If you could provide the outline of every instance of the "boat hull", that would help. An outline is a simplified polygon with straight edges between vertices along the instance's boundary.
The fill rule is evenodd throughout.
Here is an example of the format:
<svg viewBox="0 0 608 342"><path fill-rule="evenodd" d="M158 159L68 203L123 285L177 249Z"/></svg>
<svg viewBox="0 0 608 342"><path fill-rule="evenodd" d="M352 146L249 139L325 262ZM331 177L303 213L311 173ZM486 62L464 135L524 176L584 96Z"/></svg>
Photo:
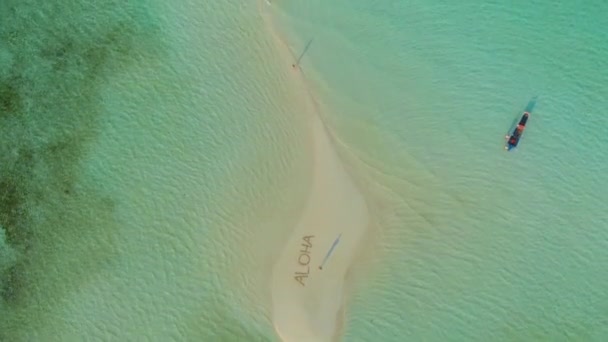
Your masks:
<svg viewBox="0 0 608 342"><path fill-rule="evenodd" d="M515 128L510 135L507 135L507 142L505 146L506 150L510 151L517 147L519 143L525 129L527 121L528 121L530 114L529 112L524 112L519 122Z"/></svg>

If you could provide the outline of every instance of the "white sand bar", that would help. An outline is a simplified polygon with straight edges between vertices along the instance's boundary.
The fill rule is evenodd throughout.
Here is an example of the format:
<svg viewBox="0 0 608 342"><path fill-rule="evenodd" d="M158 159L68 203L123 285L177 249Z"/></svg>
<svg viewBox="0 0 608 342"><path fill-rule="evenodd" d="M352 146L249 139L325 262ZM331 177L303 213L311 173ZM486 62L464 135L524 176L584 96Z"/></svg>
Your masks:
<svg viewBox="0 0 608 342"><path fill-rule="evenodd" d="M368 211L363 197L352 181L342 165L319 118L312 115L314 142L314 172L312 186L307 204L297 225L282 254L274 266L272 283L273 317L275 327L280 337L287 342L310 341L331 341L334 337L339 312L343 304L343 289L345 277L369 223ZM321 271L319 267L335 240L341 234L341 238Z"/></svg>

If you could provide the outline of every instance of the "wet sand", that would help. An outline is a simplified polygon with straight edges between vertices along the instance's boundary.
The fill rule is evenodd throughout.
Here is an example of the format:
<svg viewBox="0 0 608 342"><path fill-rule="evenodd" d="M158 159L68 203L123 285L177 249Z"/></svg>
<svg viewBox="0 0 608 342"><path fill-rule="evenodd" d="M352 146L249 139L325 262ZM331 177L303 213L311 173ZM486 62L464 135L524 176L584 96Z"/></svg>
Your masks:
<svg viewBox="0 0 608 342"><path fill-rule="evenodd" d="M334 336L339 313L343 305L343 293L344 281L369 222L369 217L364 199L345 171L331 145L321 121L314 116L313 126L315 162L313 184L306 208L282 254L273 269L272 289L273 307L273 318L276 330L284 341L330 341ZM335 240L341 233L341 238L321 271L319 267Z"/></svg>
<svg viewBox="0 0 608 342"><path fill-rule="evenodd" d="M269 32L275 37L277 46L282 52L286 67L293 67L290 85L301 89L302 102L306 102L310 119L311 148L314 162L311 187L306 205L296 226L288 229L293 229L292 234L273 268L271 288L272 294L273 322L276 330L283 341L332 341L338 329L339 315L345 302L343 295L345 279L369 224L369 214L364 198L351 179L338 157L311 91L309 90L303 73L299 66L291 66L297 59L272 25L269 14L264 12L269 3L259 1L261 14L265 17ZM321 270L321 264L339 236L339 241Z"/></svg>

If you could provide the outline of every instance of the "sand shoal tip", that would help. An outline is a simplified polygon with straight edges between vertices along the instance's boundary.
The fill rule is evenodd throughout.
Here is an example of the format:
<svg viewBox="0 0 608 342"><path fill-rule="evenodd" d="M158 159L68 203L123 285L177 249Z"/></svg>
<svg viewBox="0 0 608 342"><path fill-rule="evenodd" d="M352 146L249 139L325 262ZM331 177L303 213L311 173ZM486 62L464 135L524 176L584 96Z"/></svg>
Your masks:
<svg viewBox="0 0 608 342"><path fill-rule="evenodd" d="M357 248L368 226L369 217L365 201L344 169L330 142L321 120L313 115L314 156L313 181L308 201L300 219L273 269L272 281L273 317L275 328L283 341L330 341L334 336L339 313L343 303L342 293L345 277L353 259ZM340 238L326 261L322 270L319 267L339 236Z"/></svg>

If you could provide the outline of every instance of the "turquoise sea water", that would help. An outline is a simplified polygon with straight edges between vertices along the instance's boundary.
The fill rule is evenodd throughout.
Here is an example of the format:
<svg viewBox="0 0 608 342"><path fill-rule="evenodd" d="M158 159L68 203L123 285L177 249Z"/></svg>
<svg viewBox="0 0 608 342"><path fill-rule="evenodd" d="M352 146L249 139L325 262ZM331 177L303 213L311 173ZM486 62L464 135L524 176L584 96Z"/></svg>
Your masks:
<svg viewBox="0 0 608 342"><path fill-rule="evenodd" d="M307 185L309 155L303 155L297 96L286 85L291 61L282 61L254 2L123 2L107 0L93 4L75 0L52 4L36 1L7 1L0 4L0 119L1 125L0 234L0 341L70 341L97 340L274 341L264 278L289 231L267 227L289 227ZM603 341L608 334L608 152L608 32L608 4L600 1L565 4L547 1L509 3L417 1L275 1L267 8L295 55L314 37L301 65L316 97L325 104L323 113L344 144L339 147L367 192L378 228L369 263L374 271L355 272L355 291L346 311L345 341ZM539 98L519 148L511 154L503 151L503 136L533 95ZM280 210L286 218L272 216Z"/></svg>
<svg viewBox="0 0 608 342"><path fill-rule="evenodd" d="M322 90L321 98L332 107L331 116L343 139L384 176L376 178L400 198L391 219L386 219L384 248L390 251L381 262L391 265L365 286L351 305L345 340L422 341L530 341L601 340L608 335L608 298L604 290L608 277L608 182L607 161L608 60L607 7L605 2L558 4L550 1L516 2L377 1L285 2L278 4L277 16L297 52L312 36L315 40L302 65ZM502 150L504 135L532 97L540 96L518 151L509 154ZM348 127L360 127L355 133Z"/></svg>
<svg viewBox="0 0 608 342"><path fill-rule="evenodd" d="M291 178L306 171L306 157L294 161L292 148L300 143L296 116L299 112L287 109L291 94L280 87L284 77L277 69L277 53L261 33L262 26L254 4L175 2L124 2L111 0L98 2L68 1L59 3L12 1L0 3L0 166L0 341L139 341L216 341L273 339L273 329L261 301L251 289L260 287L261 268L270 265L278 244L263 246L282 232L267 236L258 232L263 216L265 225L282 219L267 218L280 202L287 214L293 202L291 194L307 183L291 185Z"/></svg>

